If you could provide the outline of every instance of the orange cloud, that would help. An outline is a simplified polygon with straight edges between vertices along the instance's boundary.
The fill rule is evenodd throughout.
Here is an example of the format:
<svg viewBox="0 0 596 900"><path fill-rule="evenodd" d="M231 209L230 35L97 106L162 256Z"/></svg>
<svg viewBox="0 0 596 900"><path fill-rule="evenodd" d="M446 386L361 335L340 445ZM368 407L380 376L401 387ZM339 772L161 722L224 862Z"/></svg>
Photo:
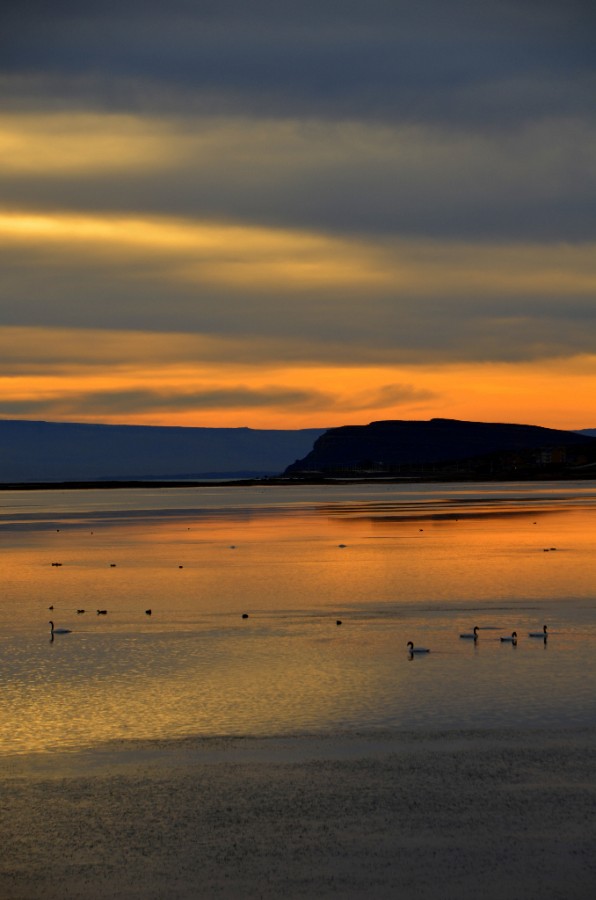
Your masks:
<svg viewBox="0 0 596 900"><path fill-rule="evenodd" d="M9 363L0 368L0 415L6 418L42 418L54 420L171 425L274 428L324 427L392 418L427 418L438 416L485 421L522 422L564 428L596 427L596 419L590 419L596 389L596 355L534 363L411 365L310 364L262 360L229 362L228 352L220 359L217 353L193 361L191 352L201 346L201 338L138 334L48 330L0 329L0 347L7 349ZM35 358L27 363L27 339L45 348L45 362ZM177 349L186 352L186 359L176 358ZM217 342L204 340L212 352Z"/></svg>
<svg viewBox="0 0 596 900"><path fill-rule="evenodd" d="M174 142L168 134L166 124L140 119L131 115L76 113L0 114L0 167L9 174L34 176L42 174L47 177L65 175L69 178L76 178L86 174L124 171L135 172L173 164L176 158L173 154Z"/></svg>

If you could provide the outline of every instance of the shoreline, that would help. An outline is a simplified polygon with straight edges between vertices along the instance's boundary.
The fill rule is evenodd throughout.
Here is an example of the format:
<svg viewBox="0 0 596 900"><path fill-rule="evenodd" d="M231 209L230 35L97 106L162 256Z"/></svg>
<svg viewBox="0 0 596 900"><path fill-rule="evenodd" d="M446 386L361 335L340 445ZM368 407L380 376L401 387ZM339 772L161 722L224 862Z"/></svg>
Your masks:
<svg viewBox="0 0 596 900"><path fill-rule="evenodd" d="M68 755L68 766L1 776L3 853L0 869L0 894L4 900L136 898L159 900L223 897L231 900L317 898L444 900L482 895L484 900L501 900L505 896L527 900L588 900L593 894L596 865L594 854L596 786L595 728L340 734L320 737L219 739L121 743L99 751Z"/></svg>
<svg viewBox="0 0 596 900"><path fill-rule="evenodd" d="M134 489L153 489L209 487L261 487L278 486L289 487L314 486L346 486L364 484L396 485L405 484L475 484L480 483L499 484L528 482L542 484L559 481L583 483L596 480L596 471L577 473L556 471L551 473L511 473L496 477L489 474L451 476L438 474L434 476L394 476L378 477L356 476L352 477L336 476L324 476L309 478L270 476L259 478L221 478L182 480L177 479L129 480L14 482L0 482L0 491L109 490Z"/></svg>

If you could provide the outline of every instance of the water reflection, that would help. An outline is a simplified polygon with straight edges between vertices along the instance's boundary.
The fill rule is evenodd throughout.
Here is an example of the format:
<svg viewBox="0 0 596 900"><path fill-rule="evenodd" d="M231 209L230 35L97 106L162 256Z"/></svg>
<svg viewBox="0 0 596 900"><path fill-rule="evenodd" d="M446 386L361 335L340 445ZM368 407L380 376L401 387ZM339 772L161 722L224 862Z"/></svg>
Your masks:
<svg viewBox="0 0 596 900"><path fill-rule="evenodd" d="M311 494L270 493L251 509L239 490L223 509L197 515L183 491L178 510L171 492L159 496L166 514L155 509L156 497L134 492L137 507L124 512L101 508L102 524L80 507L81 497L61 497L60 521L68 520L68 528L47 528L53 511L15 503L3 512L3 595L0 604L0 673L3 685L1 749L6 752L82 746L125 737L157 738L198 734L282 734L339 729L440 727L588 723L595 711L596 575L594 488L565 495L558 506L550 487L539 510L534 495L521 499L509 493L459 497L467 515L455 514L454 501L424 487L419 496L409 488L406 499L347 497L316 503ZM57 625L71 633L47 640L48 605ZM431 650L424 654L408 652L407 641ZM440 515L429 512L441 502Z"/></svg>

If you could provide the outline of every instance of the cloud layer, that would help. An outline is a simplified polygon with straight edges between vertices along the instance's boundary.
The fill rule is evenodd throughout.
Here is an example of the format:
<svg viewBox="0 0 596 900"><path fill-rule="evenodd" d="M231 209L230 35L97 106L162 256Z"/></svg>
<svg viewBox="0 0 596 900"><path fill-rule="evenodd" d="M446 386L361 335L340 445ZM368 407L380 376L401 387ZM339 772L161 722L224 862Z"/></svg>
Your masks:
<svg viewBox="0 0 596 900"><path fill-rule="evenodd" d="M591 427L589 396L596 383L596 227L593 212L596 187L595 14L585 2L389 2L172 2L4 3L0 24L4 44L0 65L0 259L4 275L0 291L0 376L7 391L0 416L171 422L178 414L197 424L304 425L351 421L453 412L466 417L467 387L454 374L459 367L507 366L528 378L524 405L512 406L511 419L525 415L539 366L575 370L571 360L582 359L575 423L536 397L537 424ZM517 401L496 380L494 413Z"/></svg>

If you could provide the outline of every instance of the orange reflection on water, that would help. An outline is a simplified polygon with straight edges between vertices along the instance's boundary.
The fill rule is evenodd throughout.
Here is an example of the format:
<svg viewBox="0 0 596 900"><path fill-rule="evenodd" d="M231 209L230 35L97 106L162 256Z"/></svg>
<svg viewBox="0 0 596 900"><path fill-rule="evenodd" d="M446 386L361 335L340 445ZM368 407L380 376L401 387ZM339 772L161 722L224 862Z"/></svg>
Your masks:
<svg viewBox="0 0 596 900"><path fill-rule="evenodd" d="M494 515L489 504L454 507L395 508L367 503L236 510L144 515L140 518L70 522L58 529L15 530L5 534L4 595L1 607L1 661L4 692L2 750L14 752L90 745L113 739L232 734L277 734L347 728L480 725L524 714L539 725L547 717L590 713L594 688L596 547L595 510L553 502L527 506L503 503ZM407 663L406 640L431 646L429 658ZM553 635L545 645L526 636L546 621ZM516 628L521 636L517 648L501 645L498 638ZM73 631L49 640L49 618ZM479 625L477 645L459 641L459 633Z"/></svg>

